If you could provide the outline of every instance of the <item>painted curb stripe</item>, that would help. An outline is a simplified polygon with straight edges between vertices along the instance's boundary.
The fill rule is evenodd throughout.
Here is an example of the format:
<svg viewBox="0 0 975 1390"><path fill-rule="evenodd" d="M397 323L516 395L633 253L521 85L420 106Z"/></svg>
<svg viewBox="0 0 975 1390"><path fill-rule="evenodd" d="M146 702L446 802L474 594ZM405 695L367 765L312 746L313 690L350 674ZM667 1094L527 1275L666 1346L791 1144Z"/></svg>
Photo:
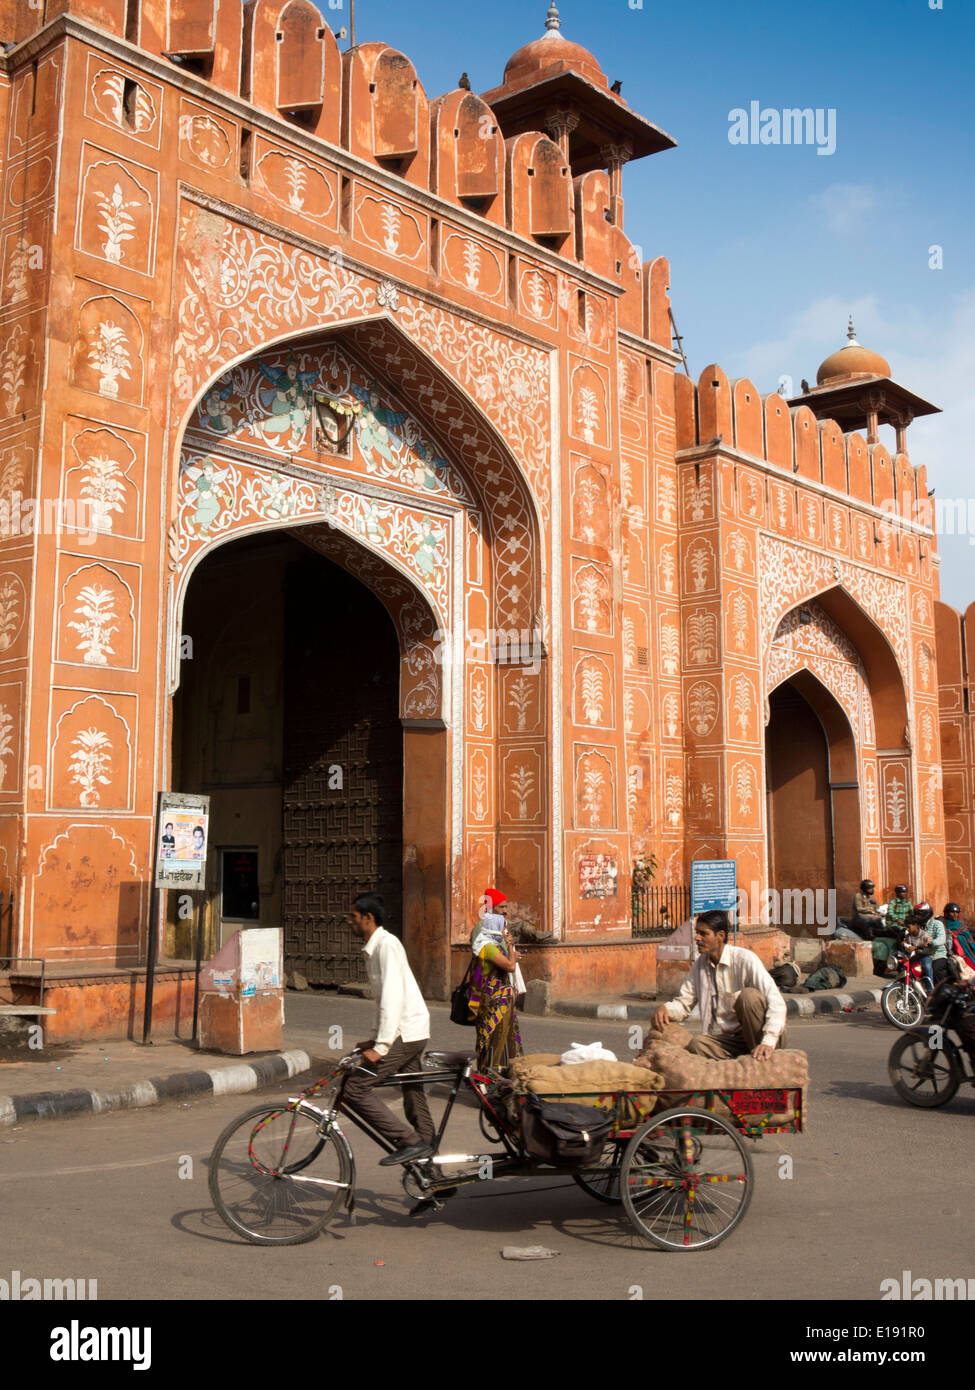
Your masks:
<svg viewBox="0 0 975 1390"><path fill-rule="evenodd" d="M293 1077L311 1069L311 1059L305 1051L292 1050L254 1061L206 1071L196 1070L130 1083L116 1092L75 1090L63 1092L46 1092L6 1097L0 1096L0 1125L15 1124L29 1118L56 1118L87 1113L102 1113L125 1108L143 1108L188 1095L227 1095L249 1091Z"/></svg>

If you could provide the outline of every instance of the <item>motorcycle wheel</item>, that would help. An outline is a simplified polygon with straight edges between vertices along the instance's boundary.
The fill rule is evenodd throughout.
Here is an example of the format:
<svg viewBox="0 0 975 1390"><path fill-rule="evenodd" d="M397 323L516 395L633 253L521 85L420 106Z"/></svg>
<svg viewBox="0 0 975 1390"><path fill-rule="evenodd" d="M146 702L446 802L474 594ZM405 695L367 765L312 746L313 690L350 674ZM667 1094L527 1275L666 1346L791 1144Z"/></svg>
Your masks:
<svg viewBox="0 0 975 1390"><path fill-rule="evenodd" d="M936 1108L948 1103L958 1090L962 1076L961 1060L953 1043L945 1039L942 1048L930 1047L931 1039L926 1031L915 1031L896 1039L889 1055L888 1072L891 1082L900 1098L911 1105L923 1108Z"/></svg>
<svg viewBox="0 0 975 1390"><path fill-rule="evenodd" d="M907 981L897 981L887 986L882 993L881 1005L885 1018L895 1027L905 1030L917 1027L920 1023L923 1015L924 998Z"/></svg>

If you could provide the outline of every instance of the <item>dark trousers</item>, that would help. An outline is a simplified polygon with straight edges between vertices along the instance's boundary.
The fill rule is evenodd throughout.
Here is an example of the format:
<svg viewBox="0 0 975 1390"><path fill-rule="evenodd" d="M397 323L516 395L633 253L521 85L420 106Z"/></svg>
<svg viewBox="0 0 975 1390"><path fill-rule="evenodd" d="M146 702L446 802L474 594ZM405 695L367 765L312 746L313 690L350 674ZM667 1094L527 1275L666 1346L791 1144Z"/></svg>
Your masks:
<svg viewBox="0 0 975 1390"><path fill-rule="evenodd" d="M407 1123L397 1118L374 1091L376 1085L398 1071L419 1071L422 1067L422 1056L430 1039L406 1043L398 1036L387 1054L375 1066L375 1075L358 1070L351 1073L343 1094L343 1107L353 1111L397 1147L421 1142L432 1145L436 1132L427 1102L424 1088L418 1084L402 1087L402 1094Z"/></svg>

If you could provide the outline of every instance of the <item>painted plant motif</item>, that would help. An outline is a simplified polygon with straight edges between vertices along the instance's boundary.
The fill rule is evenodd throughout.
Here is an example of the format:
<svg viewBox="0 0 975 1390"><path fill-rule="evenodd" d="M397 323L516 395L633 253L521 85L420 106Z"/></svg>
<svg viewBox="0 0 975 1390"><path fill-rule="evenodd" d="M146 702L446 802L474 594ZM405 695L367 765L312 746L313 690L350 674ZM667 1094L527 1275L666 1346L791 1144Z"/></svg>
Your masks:
<svg viewBox="0 0 975 1390"><path fill-rule="evenodd" d="M864 783L867 833L872 836L877 833L878 825L878 799L876 781L872 768L868 768Z"/></svg>
<svg viewBox="0 0 975 1390"><path fill-rule="evenodd" d="M99 393L114 400L119 394L119 379L129 380L131 364L127 335L120 325L110 322L99 322L97 330L97 335L88 352L88 363L100 373Z"/></svg>
<svg viewBox="0 0 975 1390"><path fill-rule="evenodd" d="M528 300L533 316L540 319L548 316L548 306L546 294L546 283L542 276L536 271L532 271L526 281Z"/></svg>
<svg viewBox="0 0 975 1390"><path fill-rule="evenodd" d="M288 204L295 211L301 211L304 206L304 198L307 182L307 166L300 160L293 158L285 160L284 171L285 180L288 191Z"/></svg>
<svg viewBox="0 0 975 1390"><path fill-rule="evenodd" d="M111 769L112 746L107 734L93 727L80 731L72 741L73 754L70 765L72 780L80 789L80 805L84 807L95 807L100 804L101 794L98 787L110 785L111 779L107 774Z"/></svg>
<svg viewBox="0 0 975 1390"><path fill-rule="evenodd" d="M487 805L487 778L483 763L479 762L473 773L472 779L473 801L474 816L478 819L483 819L486 813Z"/></svg>
<svg viewBox="0 0 975 1390"><path fill-rule="evenodd" d="M483 732L487 725L487 697L483 675L476 674L472 680L471 695L472 719L474 729L478 732Z"/></svg>
<svg viewBox="0 0 975 1390"><path fill-rule="evenodd" d="M678 774L671 772L666 775L665 782L665 807L666 819L671 826L679 826L681 818L681 807L682 797L681 780Z"/></svg>
<svg viewBox="0 0 975 1390"><path fill-rule="evenodd" d="M582 802L583 808L589 815L591 827L599 824L602 801L602 790L605 779L603 771L590 765L583 772L583 791Z"/></svg>
<svg viewBox="0 0 975 1390"><path fill-rule="evenodd" d="M586 719L591 724L601 723L604 692L603 668L594 663L585 663L582 670L581 688L583 707Z"/></svg>
<svg viewBox="0 0 975 1390"><path fill-rule="evenodd" d="M661 663L663 672L667 675L677 675L679 668L679 634L676 626L669 623L664 623L661 630Z"/></svg>
<svg viewBox="0 0 975 1390"><path fill-rule="evenodd" d="M674 692L670 692L665 696L662 707L665 736L672 739L678 737L679 731L679 701L677 696Z"/></svg>
<svg viewBox="0 0 975 1390"><path fill-rule="evenodd" d="M586 630L592 632L597 630L601 613L601 605L605 588L603 579L596 571L588 570L579 576L577 583L577 592L583 616L585 620Z"/></svg>
<svg viewBox="0 0 975 1390"><path fill-rule="evenodd" d="M657 477L658 518L666 524L672 524L674 517L674 511L676 504L676 485L674 477L670 474L662 474Z"/></svg>
<svg viewBox="0 0 975 1390"><path fill-rule="evenodd" d="M699 610L688 619L687 628L688 645L691 658L695 664L708 664L716 659L716 620L713 615Z"/></svg>
<svg viewBox="0 0 975 1390"><path fill-rule="evenodd" d="M906 816L907 806L905 785L902 779L895 775L889 780L886 799L886 806L891 832L898 834L906 832Z"/></svg>
<svg viewBox="0 0 975 1390"><path fill-rule="evenodd" d="M578 417L583 432L582 438L588 443L595 443L595 431L599 421L597 397L594 390L590 387L580 387Z"/></svg>
<svg viewBox="0 0 975 1390"><path fill-rule="evenodd" d="M671 547L663 547L660 552L659 567L661 586L662 591L666 593L674 593L676 574L676 561Z"/></svg>
<svg viewBox="0 0 975 1390"><path fill-rule="evenodd" d="M80 634L80 640L75 644L84 654L85 664L106 665L108 656L116 654L110 644L110 638L120 628L116 620L115 597L112 591L96 583L82 588L78 595L80 602L74 611L82 621L71 621L66 625Z"/></svg>
<svg viewBox="0 0 975 1390"><path fill-rule="evenodd" d="M465 283L469 289L476 290L480 282L480 267L481 253L477 242L472 239L465 239L464 247Z"/></svg>
<svg viewBox="0 0 975 1390"><path fill-rule="evenodd" d="M743 740L747 740L750 734L755 697L754 688L746 676L738 675L733 682L733 709L740 736Z"/></svg>
<svg viewBox="0 0 975 1390"><path fill-rule="evenodd" d="M748 763L742 763L736 768L734 785L739 815L744 818L751 814L752 804L755 797L755 781L753 768Z"/></svg>
<svg viewBox="0 0 975 1390"><path fill-rule="evenodd" d="M124 257L123 244L135 238L135 221L129 210L138 207L137 201L126 201L120 183L115 183L111 196L101 193L96 193L96 202L102 215L103 220L98 223L98 227L105 235L106 239L102 247L103 254L107 260L115 264L120 264Z"/></svg>
<svg viewBox="0 0 975 1390"><path fill-rule="evenodd" d="M515 769L510 783L517 802L517 819L524 820L528 818L529 814L528 802L534 788L534 773L525 765L521 764Z"/></svg>
<svg viewBox="0 0 975 1390"><path fill-rule="evenodd" d="M383 203L381 217L384 236L383 243L385 250L393 256L399 252L399 239L401 224L401 215L399 210L395 205Z"/></svg>
<svg viewBox="0 0 975 1390"><path fill-rule="evenodd" d="M691 725L694 732L701 736L707 735L713 728L717 712L717 696L714 686L705 682L700 682L692 686L688 694L688 709Z"/></svg>
<svg viewBox="0 0 975 1390"><path fill-rule="evenodd" d="M515 715L517 732L523 732L527 724L527 716L531 699L531 686L527 677L521 675L508 686L508 702Z"/></svg>
<svg viewBox="0 0 975 1390"><path fill-rule="evenodd" d="M5 783L8 761L15 753L13 738L14 718L5 705L0 704L0 789Z"/></svg>
<svg viewBox="0 0 975 1390"><path fill-rule="evenodd" d="M710 570L710 559L706 545L700 544L692 548L689 558L689 568L692 578L694 592L702 592L707 586Z"/></svg>
<svg viewBox="0 0 975 1390"><path fill-rule="evenodd" d="M20 627L20 585L14 580L6 577L0 584L0 651L7 651L15 639Z"/></svg>
<svg viewBox="0 0 975 1390"><path fill-rule="evenodd" d="M20 235L15 244L11 255L6 287L11 296L10 303L15 304L26 300L28 296L27 285L27 277L30 264L30 247L26 237Z"/></svg>
<svg viewBox="0 0 975 1390"><path fill-rule="evenodd" d="M95 455L88 460L80 495L90 503L90 523L94 530L105 532L111 531L113 526L112 513L120 513L124 510L125 494L124 472L121 463L106 455Z"/></svg>
<svg viewBox="0 0 975 1390"><path fill-rule="evenodd" d="M28 345L25 341L26 335L22 325L18 324L8 339L0 363L2 367L0 374L0 386L6 398L8 415L13 416L19 412L22 394L24 387Z"/></svg>

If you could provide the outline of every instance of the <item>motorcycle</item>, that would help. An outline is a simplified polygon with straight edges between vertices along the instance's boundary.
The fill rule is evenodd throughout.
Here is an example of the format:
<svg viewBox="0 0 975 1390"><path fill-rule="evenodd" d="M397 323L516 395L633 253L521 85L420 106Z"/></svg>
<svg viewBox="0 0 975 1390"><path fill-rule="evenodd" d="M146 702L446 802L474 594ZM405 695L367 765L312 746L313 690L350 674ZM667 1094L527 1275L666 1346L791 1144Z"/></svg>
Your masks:
<svg viewBox="0 0 975 1390"><path fill-rule="evenodd" d="M923 1024L906 1032L895 1041L888 1058L888 1073L895 1090L902 1100L917 1107L934 1108L947 1104L963 1083L975 1085L975 1060L962 1044L958 1029L962 1016L972 1005L972 995L968 986L950 978L937 985L927 1000L923 1015Z"/></svg>
<svg viewBox="0 0 975 1390"><path fill-rule="evenodd" d="M923 973L921 963L922 956L898 945L891 953L888 963L897 972L895 978L886 985L881 996L881 1008L887 1020L897 1028L906 1030L917 1027L921 1022L926 1004L931 994L931 987Z"/></svg>

